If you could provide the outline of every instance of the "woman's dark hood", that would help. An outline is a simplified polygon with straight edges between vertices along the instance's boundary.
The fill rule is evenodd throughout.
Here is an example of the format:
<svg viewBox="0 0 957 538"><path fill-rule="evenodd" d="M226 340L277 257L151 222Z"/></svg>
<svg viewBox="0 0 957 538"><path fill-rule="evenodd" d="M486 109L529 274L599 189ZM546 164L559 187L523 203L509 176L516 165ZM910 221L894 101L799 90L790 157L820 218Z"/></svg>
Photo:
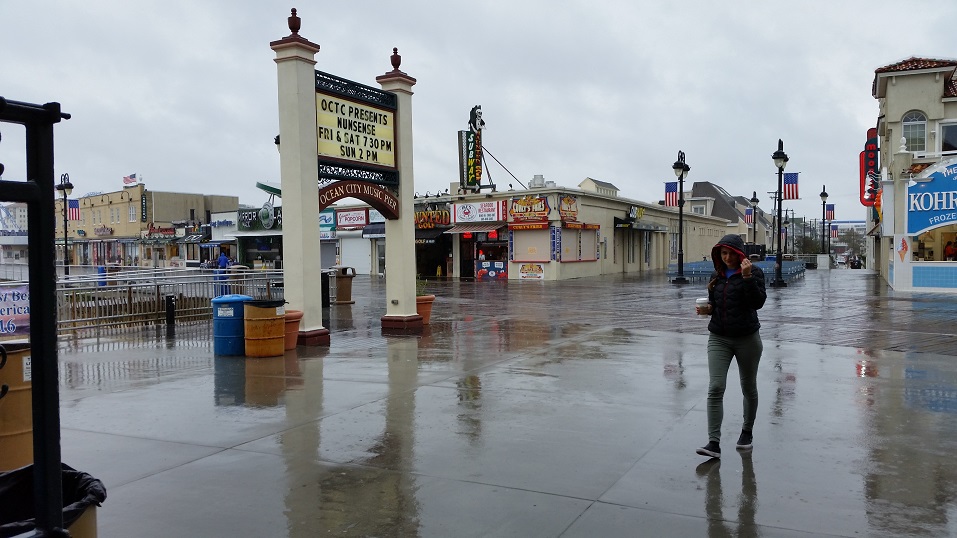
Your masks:
<svg viewBox="0 0 957 538"><path fill-rule="evenodd" d="M726 267L721 258L720 250L723 246L736 252L742 260L748 257L744 252L744 240L738 235L734 234L730 234L724 236L712 249L712 258L716 272L723 273Z"/></svg>

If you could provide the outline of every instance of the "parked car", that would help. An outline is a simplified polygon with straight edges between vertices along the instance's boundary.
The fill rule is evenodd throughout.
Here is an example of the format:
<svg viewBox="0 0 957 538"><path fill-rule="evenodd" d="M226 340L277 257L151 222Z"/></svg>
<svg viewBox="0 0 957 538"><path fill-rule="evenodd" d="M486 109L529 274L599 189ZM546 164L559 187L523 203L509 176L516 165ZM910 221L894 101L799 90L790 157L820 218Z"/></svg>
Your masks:
<svg viewBox="0 0 957 538"><path fill-rule="evenodd" d="M849 266L852 269L861 269L863 265L863 264L862 260L858 258L855 258L850 261Z"/></svg>

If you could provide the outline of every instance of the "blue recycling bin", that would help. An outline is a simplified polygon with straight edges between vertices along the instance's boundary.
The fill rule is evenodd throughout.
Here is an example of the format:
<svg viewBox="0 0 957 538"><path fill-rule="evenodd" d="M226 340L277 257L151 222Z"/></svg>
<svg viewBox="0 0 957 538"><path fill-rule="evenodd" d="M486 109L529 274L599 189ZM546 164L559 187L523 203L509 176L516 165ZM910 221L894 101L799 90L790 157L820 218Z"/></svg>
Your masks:
<svg viewBox="0 0 957 538"><path fill-rule="evenodd" d="M106 266L97 266L98 282L98 286L106 286Z"/></svg>
<svg viewBox="0 0 957 538"><path fill-rule="evenodd" d="M244 302L252 300L251 296L236 294L218 296L212 300L213 319L214 355L241 356L245 354L244 326Z"/></svg>

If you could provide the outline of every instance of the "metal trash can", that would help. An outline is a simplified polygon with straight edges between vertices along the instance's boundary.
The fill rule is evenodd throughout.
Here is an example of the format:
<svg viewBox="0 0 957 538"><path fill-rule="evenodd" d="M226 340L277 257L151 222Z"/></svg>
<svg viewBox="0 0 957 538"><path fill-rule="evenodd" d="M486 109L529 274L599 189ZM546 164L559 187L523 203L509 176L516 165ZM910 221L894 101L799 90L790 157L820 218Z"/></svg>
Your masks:
<svg viewBox="0 0 957 538"><path fill-rule="evenodd" d="M4 341L0 347L0 472L19 468L33 463L32 372L29 340Z"/></svg>
<svg viewBox="0 0 957 538"><path fill-rule="evenodd" d="M330 270L322 270L320 275L321 287L321 307L325 308L330 306L331 302L330 295Z"/></svg>
<svg viewBox="0 0 957 538"><path fill-rule="evenodd" d="M285 349L285 300L252 300L244 302L244 324L245 356L250 357L266 357L283 356Z"/></svg>
<svg viewBox="0 0 957 538"><path fill-rule="evenodd" d="M244 334L244 309L243 304L247 301L251 301L252 297L246 295L233 294L216 297L212 299L213 315L214 355L237 356L243 356L245 351Z"/></svg>
<svg viewBox="0 0 957 538"><path fill-rule="evenodd" d="M245 285L246 274L250 269L246 266L236 264L231 266L227 270L229 276L228 278L231 282L228 288L230 294L243 294L246 292Z"/></svg>
<svg viewBox="0 0 957 538"><path fill-rule="evenodd" d="M351 304L355 302L352 298L352 281L356 274L354 267L338 267L336 271L336 304Z"/></svg>

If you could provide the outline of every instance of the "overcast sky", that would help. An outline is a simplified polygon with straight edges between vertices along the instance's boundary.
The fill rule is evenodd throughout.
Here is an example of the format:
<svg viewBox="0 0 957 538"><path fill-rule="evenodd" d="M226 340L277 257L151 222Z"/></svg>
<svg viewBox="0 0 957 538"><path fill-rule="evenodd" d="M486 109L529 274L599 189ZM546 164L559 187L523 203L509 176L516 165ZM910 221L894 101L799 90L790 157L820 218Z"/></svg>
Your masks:
<svg viewBox="0 0 957 538"><path fill-rule="evenodd" d="M691 169L687 182L710 181L747 198L756 190L766 212L772 208L768 192L776 190L776 170L770 157L780 137L790 158L787 172L800 172L800 199L783 206L811 219L821 217L820 189L825 184L839 220L865 218L859 199L859 156L868 128L876 125L878 107L870 92L875 69L912 56L950 59L957 56L953 31L957 3L948 1L816 0L786 2L689 0L677 1L432 0L311 2L228 0L103 1L7 0L0 3L0 97L36 103L58 101L73 118L55 126L56 174L69 173L77 194L121 189L123 176L137 173L151 190L239 195L241 204L261 205L269 196L255 187L257 181L279 182L279 157L272 139L278 132L276 66L269 42L289 35L286 18L294 6L302 19L300 35L320 45L316 69L378 88L375 77L389 71L392 48L399 48L402 70L419 81L413 88L414 180L418 193L442 191L457 179L456 132L466 128L471 106L482 105L487 127L483 146L524 184L538 173L561 186L576 187L586 176L615 184L622 196L652 203L662 199L678 150L684 150ZM1 123L0 162L6 166L5 181L25 178L22 127ZM490 158L486 170L501 191L520 184Z"/></svg>

